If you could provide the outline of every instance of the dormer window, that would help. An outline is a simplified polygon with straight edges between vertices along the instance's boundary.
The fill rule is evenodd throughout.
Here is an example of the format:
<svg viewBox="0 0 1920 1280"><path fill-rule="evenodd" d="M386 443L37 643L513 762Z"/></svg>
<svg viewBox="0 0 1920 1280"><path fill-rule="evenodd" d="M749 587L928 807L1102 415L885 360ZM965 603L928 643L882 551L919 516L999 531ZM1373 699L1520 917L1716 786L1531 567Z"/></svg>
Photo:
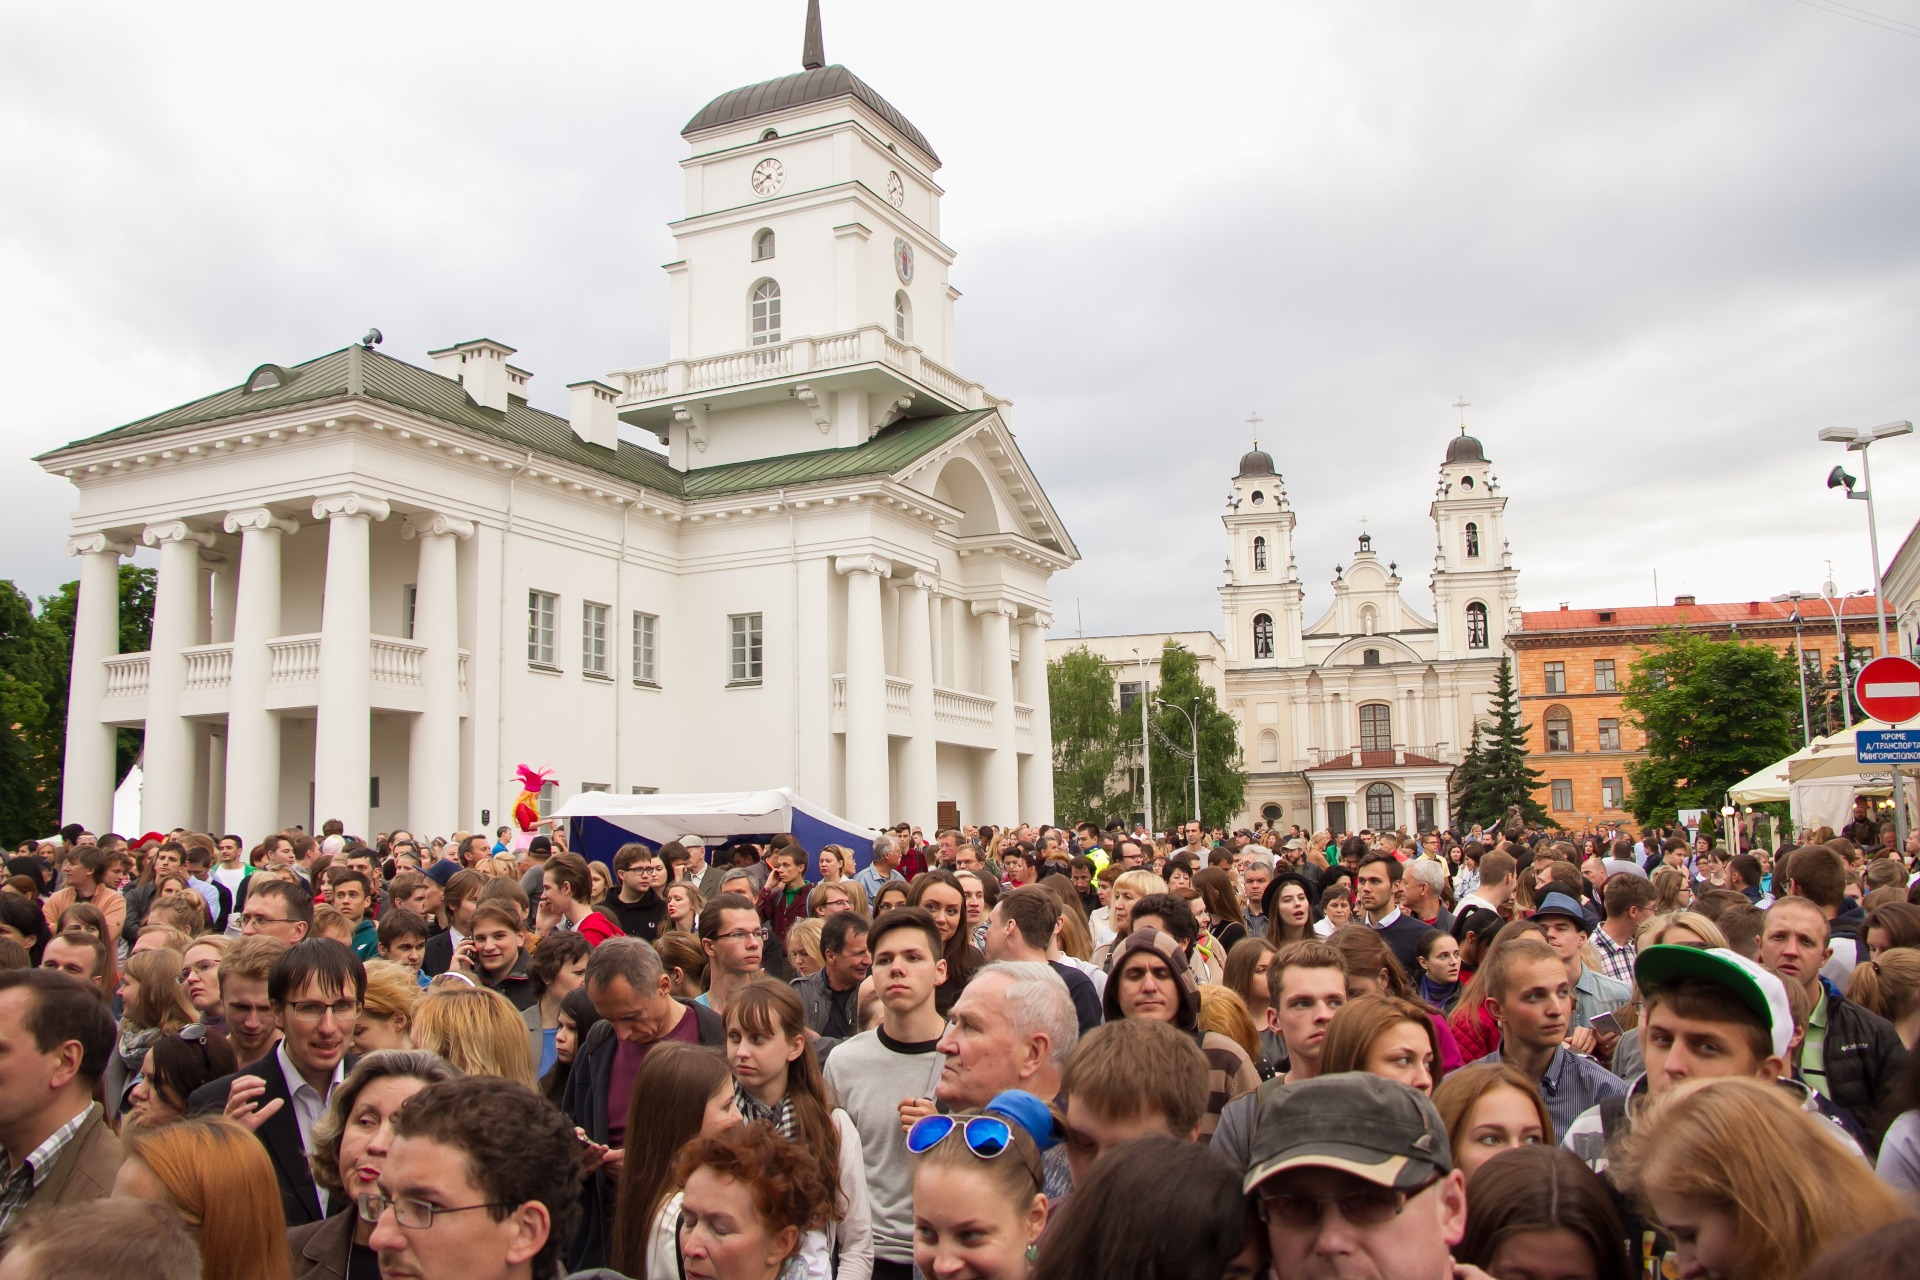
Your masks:
<svg viewBox="0 0 1920 1280"><path fill-rule="evenodd" d="M761 261L773 259L775 255L776 238L773 229L767 228L757 232L752 241L752 261Z"/></svg>
<svg viewBox="0 0 1920 1280"><path fill-rule="evenodd" d="M251 374L243 386L243 394L249 394L279 389L289 384L293 376L284 368L275 364L268 363L257 367Z"/></svg>
<svg viewBox="0 0 1920 1280"><path fill-rule="evenodd" d="M1480 554L1480 548L1479 531L1476 523L1468 522L1465 526L1465 553L1468 558L1477 558Z"/></svg>
<svg viewBox="0 0 1920 1280"><path fill-rule="evenodd" d="M1267 567L1267 550L1265 537L1255 537L1253 541L1253 566L1256 571L1264 571Z"/></svg>
<svg viewBox="0 0 1920 1280"><path fill-rule="evenodd" d="M765 142L775 141L779 136L776 130L769 128L762 133L760 141Z"/></svg>
<svg viewBox="0 0 1920 1280"><path fill-rule="evenodd" d="M900 342L907 343L912 341L912 307L906 291L896 291L894 302L894 337Z"/></svg>
<svg viewBox="0 0 1920 1280"><path fill-rule="evenodd" d="M753 346L776 344L781 341L781 292L777 282L764 278L753 286L750 296L750 341Z"/></svg>

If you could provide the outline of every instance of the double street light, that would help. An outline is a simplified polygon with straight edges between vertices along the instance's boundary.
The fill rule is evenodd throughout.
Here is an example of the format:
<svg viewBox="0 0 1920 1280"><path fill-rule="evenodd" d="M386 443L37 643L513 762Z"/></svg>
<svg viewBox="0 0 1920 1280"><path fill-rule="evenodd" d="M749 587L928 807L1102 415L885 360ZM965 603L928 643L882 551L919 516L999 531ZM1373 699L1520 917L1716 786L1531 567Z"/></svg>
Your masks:
<svg viewBox="0 0 1920 1280"><path fill-rule="evenodd" d="M1197 720L1186 708L1155 698L1156 705L1179 711L1189 722L1192 735L1193 763L1192 777L1194 808L1194 820L1196 824L1202 824L1199 778L1199 764L1197 726Z"/></svg>

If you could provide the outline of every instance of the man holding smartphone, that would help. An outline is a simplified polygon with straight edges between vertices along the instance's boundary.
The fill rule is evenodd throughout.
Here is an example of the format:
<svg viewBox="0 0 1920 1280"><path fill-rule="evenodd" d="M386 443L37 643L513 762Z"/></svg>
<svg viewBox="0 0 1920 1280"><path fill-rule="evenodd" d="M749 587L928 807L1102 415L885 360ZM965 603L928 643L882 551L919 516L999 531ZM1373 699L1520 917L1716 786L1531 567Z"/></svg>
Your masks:
<svg viewBox="0 0 1920 1280"><path fill-rule="evenodd" d="M1551 892L1546 894L1531 917L1544 928L1547 942L1563 962L1573 993L1573 1007L1567 1043L1577 1053L1592 1053L1604 1063L1611 1061L1613 1047L1618 1038L1617 1026L1611 1035L1600 1035L1593 1024L1598 1015L1615 1011L1632 1000L1632 986L1587 967L1582 956L1590 925L1580 904L1566 894Z"/></svg>

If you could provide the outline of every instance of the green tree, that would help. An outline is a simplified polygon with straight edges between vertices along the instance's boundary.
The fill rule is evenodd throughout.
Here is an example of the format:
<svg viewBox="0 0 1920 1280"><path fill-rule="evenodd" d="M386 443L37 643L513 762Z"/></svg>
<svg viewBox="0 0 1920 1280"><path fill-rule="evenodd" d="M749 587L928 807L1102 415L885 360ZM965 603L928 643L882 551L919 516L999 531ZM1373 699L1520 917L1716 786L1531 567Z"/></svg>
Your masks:
<svg viewBox="0 0 1920 1280"><path fill-rule="evenodd" d="M157 576L154 569L124 563L119 568L120 620L118 653L137 653L149 650ZM78 581L71 581L41 601L40 616L56 628L63 638L63 652L71 654L77 609ZM121 728L116 737L116 781L124 779L139 756L144 734L138 729ZM58 719L61 737L61 754L64 755L64 729L66 717L66 684L63 676L58 697Z"/></svg>
<svg viewBox="0 0 1920 1280"><path fill-rule="evenodd" d="M0 582L0 835L9 845L23 837L47 834L58 826L68 670L70 648L58 627L36 612L30 599L10 581Z"/></svg>
<svg viewBox="0 0 1920 1280"><path fill-rule="evenodd" d="M1154 826L1158 831L1192 818L1192 732L1186 713L1193 714L1198 726L1202 820L1210 825L1225 825L1244 807L1248 776L1242 767L1238 723L1218 706L1214 691L1201 680L1198 656L1169 640L1161 655L1161 684L1153 696L1170 706L1155 706L1150 713L1151 757L1154 786Z"/></svg>
<svg viewBox="0 0 1920 1280"><path fill-rule="evenodd" d="M1798 689L1793 657L1770 646L1733 639L1718 641L1675 628L1664 632L1634 663L1622 697L1623 707L1647 736L1647 757L1629 767L1630 806L1641 823L1671 823L1681 807L1719 811L1727 788L1796 748Z"/></svg>
<svg viewBox="0 0 1920 1280"><path fill-rule="evenodd" d="M1523 819L1529 823L1555 825L1535 794L1543 775L1529 765L1526 743L1527 726L1520 722L1519 703L1510 659L1503 657L1496 684L1494 722L1476 722L1473 737L1461 764L1454 770L1451 788L1453 815L1457 825L1468 826L1477 823L1492 828L1504 820L1510 807L1518 805Z"/></svg>
<svg viewBox="0 0 1920 1280"><path fill-rule="evenodd" d="M1055 805L1061 820L1070 823L1089 819L1102 823L1130 807L1123 793L1114 789L1115 774L1123 755L1131 759L1138 733L1130 735L1118 710L1114 676L1103 660L1082 645L1048 663Z"/></svg>

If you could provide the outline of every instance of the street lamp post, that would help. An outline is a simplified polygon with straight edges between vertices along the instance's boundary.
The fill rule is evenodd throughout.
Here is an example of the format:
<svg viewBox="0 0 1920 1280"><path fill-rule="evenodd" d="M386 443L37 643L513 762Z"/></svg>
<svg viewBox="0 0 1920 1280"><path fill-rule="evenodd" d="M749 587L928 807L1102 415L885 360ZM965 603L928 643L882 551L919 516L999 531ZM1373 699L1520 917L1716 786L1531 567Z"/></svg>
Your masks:
<svg viewBox="0 0 1920 1280"><path fill-rule="evenodd" d="M1803 620L1799 606L1802 597L1801 593L1795 591L1771 598L1774 603L1792 601L1794 606L1791 620L1795 627L1796 644L1795 649L1796 663L1802 712L1803 748L1810 745L1809 708L1806 689L1802 637Z"/></svg>
<svg viewBox="0 0 1920 1280"><path fill-rule="evenodd" d="M1197 723L1196 717L1185 709L1159 699L1155 699L1158 705L1180 711L1182 715L1188 719L1192 736L1193 762L1193 775L1194 821L1202 826L1201 810Z"/></svg>
<svg viewBox="0 0 1920 1280"><path fill-rule="evenodd" d="M1889 656L1885 603L1877 536L1877 519L1873 500L1869 450L1874 441L1912 434L1913 422L1902 420L1868 428L1826 427L1818 432L1821 441L1843 443L1849 452L1860 452L1864 487L1856 494L1853 479L1838 465L1828 474L1828 488L1844 487L1847 498L1863 500L1867 505L1879 656ZM1902 793L1902 781L1898 766L1892 768L1892 792L1898 848L1905 849L1906 821Z"/></svg>
<svg viewBox="0 0 1920 1280"><path fill-rule="evenodd" d="M1145 824L1150 836L1155 831L1152 807L1152 785L1150 741L1148 727L1149 688L1144 658L1139 648L1133 649L1141 677L1138 699L1141 717L1143 765L1143 781Z"/></svg>

